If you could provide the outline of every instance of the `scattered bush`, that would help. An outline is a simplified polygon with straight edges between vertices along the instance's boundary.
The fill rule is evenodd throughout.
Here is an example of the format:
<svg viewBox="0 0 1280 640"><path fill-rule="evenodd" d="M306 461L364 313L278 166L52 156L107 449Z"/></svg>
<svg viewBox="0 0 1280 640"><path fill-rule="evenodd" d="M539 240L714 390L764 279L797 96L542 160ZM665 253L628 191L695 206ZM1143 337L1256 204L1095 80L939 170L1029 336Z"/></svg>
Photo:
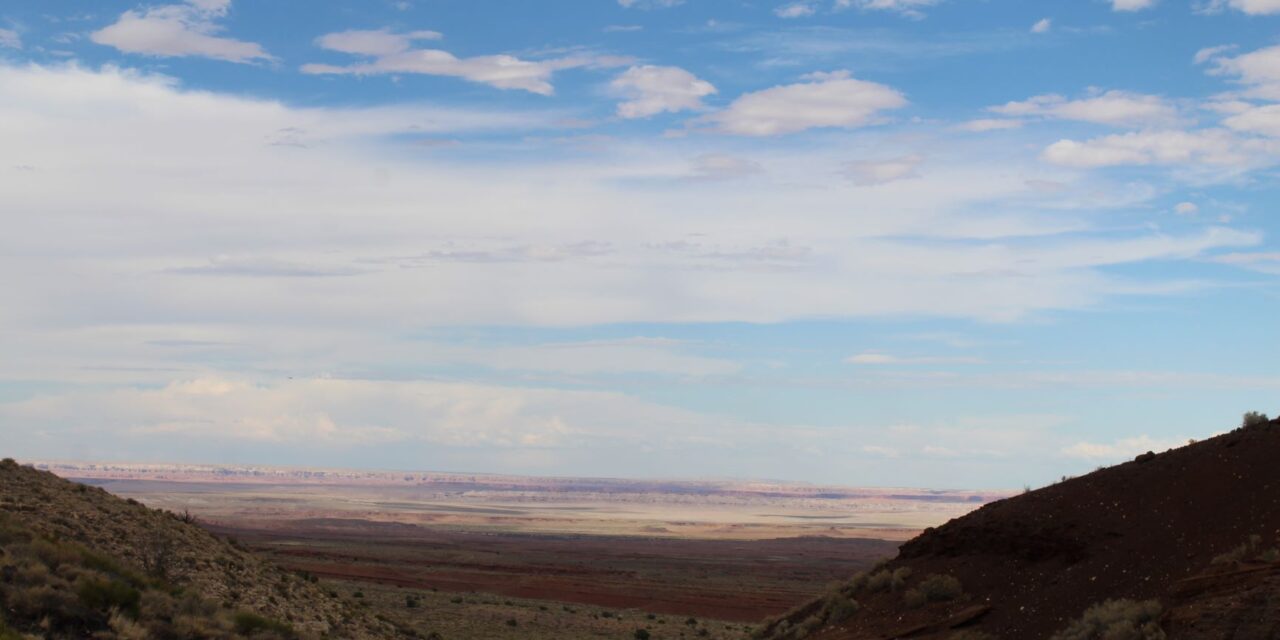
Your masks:
<svg viewBox="0 0 1280 640"><path fill-rule="evenodd" d="M513 618L508 618L510 619L506 620L505 624L510 627L517 627L519 624L517 620Z"/></svg>
<svg viewBox="0 0 1280 640"><path fill-rule="evenodd" d="M16 640L33 637L132 640L176 638L286 640L298 637L289 625L251 614L235 614L196 593L185 593L157 579L145 577L118 560L68 541L39 538L6 514L0 513L0 604L0 640Z"/></svg>
<svg viewBox="0 0 1280 640"><path fill-rule="evenodd" d="M916 587L924 592L930 601L942 601L951 600L963 595L963 589L959 580L949 575L934 574L921 581Z"/></svg>
<svg viewBox="0 0 1280 640"><path fill-rule="evenodd" d="M76 581L76 594L82 604L90 609L111 611L116 610L125 612L132 618L137 618L141 596L141 592L124 582L101 577L84 575Z"/></svg>
<svg viewBox="0 0 1280 640"><path fill-rule="evenodd" d="M1227 564L1240 562L1253 555L1263 540L1260 535L1254 534L1249 537L1247 541L1236 547L1222 554L1216 556L1211 559L1211 564Z"/></svg>
<svg viewBox="0 0 1280 640"><path fill-rule="evenodd" d="M891 592L896 593L901 590L905 583L907 578L911 577L912 571L910 567L900 567L891 573L889 588Z"/></svg>
<svg viewBox="0 0 1280 640"><path fill-rule="evenodd" d="M1254 411L1250 411L1243 414L1242 421L1242 427L1247 428L1259 426L1269 423L1269 417L1264 413Z"/></svg>
<svg viewBox="0 0 1280 640"><path fill-rule="evenodd" d="M985 632L973 630L963 630L954 633L949 636L947 640L999 640L996 636Z"/></svg>
<svg viewBox="0 0 1280 640"><path fill-rule="evenodd" d="M893 573L886 569L874 573L867 576L864 585L865 590L872 593L876 593L884 591L890 587L893 577Z"/></svg>
<svg viewBox="0 0 1280 640"><path fill-rule="evenodd" d="M963 595L963 589L959 580L949 575L933 574L920 581L915 588L907 590L904 594L904 603L911 608L917 608L929 602L940 602L953 600Z"/></svg>
<svg viewBox="0 0 1280 640"><path fill-rule="evenodd" d="M642 628L638 628L634 631L633 636L635 640L650 640L651 635L649 631Z"/></svg>
<svg viewBox="0 0 1280 640"><path fill-rule="evenodd" d="M831 624L838 624L847 620L857 613L860 607L856 601L835 595L829 602L826 609L826 619Z"/></svg>
<svg viewBox="0 0 1280 640"><path fill-rule="evenodd" d="M927 602L927 596L921 591L917 589L908 589L903 595L903 601L905 606L912 609L918 608L924 606Z"/></svg>
<svg viewBox="0 0 1280 640"><path fill-rule="evenodd" d="M296 638L296 633L292 626L280 621L271 619L251 612L238 612L233 619L236 632L248 636L252 636L256 634L273 635L285 638Z"/></svg>
<svg viewBox="0 0 1280 640"><path fill-rule="evenodd" d="M1080 619L1053 636L1051 640L1165 640L1166 636L1157 621L1162 611L1161 604L1157 600L1139 601L1120 599L1107 601L1093 606L1086 610Z"/></svg>

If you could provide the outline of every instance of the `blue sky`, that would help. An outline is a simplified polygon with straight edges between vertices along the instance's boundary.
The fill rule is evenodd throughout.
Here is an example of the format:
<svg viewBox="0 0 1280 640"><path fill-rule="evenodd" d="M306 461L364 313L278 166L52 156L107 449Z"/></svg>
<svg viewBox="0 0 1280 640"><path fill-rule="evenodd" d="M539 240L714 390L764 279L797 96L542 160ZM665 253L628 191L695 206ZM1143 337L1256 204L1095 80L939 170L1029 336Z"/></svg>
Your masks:
<svg viewBox="0 0 1280 640"><path fill-rule="evenodd" d="M842 0L766 2L642 0L517 3L432 0L393 2L191 0L169 4L43 0L0 7L0 225L0 430L6 454L24 458L260 463L573 475L779 478L835 484L1019 488L1230 429L1244 410L1278 410L1276 316L1280 306L1275 174L1280 158L1280 3L1273 0L1015 2L1002 0Z"/></svg>

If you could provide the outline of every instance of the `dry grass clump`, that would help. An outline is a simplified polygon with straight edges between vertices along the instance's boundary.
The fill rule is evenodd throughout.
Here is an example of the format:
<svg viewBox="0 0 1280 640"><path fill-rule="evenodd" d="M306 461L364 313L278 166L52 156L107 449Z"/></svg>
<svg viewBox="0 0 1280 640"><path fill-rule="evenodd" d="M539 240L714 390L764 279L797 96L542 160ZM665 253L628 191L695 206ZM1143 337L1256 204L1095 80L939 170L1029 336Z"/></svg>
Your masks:
<svg viewBox="0 0 1280 640"><path fill-rule="evenodd" d="M1163 608L1157 600L1138 601L1118 599L1103 602L1087 609L1082 616L1068 627L1053 636L1051 640L1165 640L1166 635L1157 622Z"/></svg>
<svg viewBox="0 0 1280 640"><path fill-rule="evenodd" d="M1261 551L1262 539L1261 535L1253 534L1244 543L1222 554L1216 556L1211 560L1211 564L1230 564L1252 559L1259 562L1274 563L1280 561L1280 550L1273 546Z"/></svg>

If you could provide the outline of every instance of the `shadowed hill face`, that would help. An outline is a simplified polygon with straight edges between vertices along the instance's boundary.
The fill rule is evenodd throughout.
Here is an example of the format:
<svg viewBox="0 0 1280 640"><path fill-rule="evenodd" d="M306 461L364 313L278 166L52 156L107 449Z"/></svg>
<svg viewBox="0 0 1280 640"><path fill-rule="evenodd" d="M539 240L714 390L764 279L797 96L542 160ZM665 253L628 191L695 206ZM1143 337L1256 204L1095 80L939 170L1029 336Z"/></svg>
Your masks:
<svg viewBox="0 0 1280 640"><path fill-rule="evenodd" d="M1128 602L1090 612L1091 619L1124 612L1142 618L1149 634L1123 637L1145 638L1166 632L1169 638L1280 637L1280 500L1280 421L1271 421L1157 455L1147 453L1136 460L994 503L923 534L901 546L898 557L827 598L767 626L764 635L773 638L950 638L962 631L974 637L1017 639L1051 638L1075 622L1092 606L1112 599ZM959 592L931 597L930 588L953 579ZM1069 638L1103 637L1082 632Z"/></svg>
<svg viewBox="0 0 1280 640"><path fill-rule="evenodd" d="M305 637L326 635L347 638L396 637L395 629L377 622L300 576L282 570L204 530L186 518L117 498L98 488L81 485L7 460L0 462L0 515L16 533L11 544L67 545L64 554L73 559L87 556L106 558L119 569L76 577L76 581L114 579L118 591L160 589L160 585L173 585L216 608L243 612L239 623L254 625L277 621ZM22 569L15 564L6 574L11 579ZM58 570L59 563L43 562L45 569ZM78 571L73 562L66 571Z"/></svg>

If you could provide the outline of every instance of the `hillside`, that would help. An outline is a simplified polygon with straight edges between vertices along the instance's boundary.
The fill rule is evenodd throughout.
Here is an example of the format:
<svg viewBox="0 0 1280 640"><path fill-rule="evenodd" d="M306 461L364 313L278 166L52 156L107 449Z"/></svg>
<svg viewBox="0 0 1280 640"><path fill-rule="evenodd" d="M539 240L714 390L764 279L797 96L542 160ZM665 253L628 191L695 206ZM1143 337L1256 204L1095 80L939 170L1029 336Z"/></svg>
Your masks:
<svg viewBox="0 0 1280 640"><path fill-rule="evenodd" d="M368 615L306 577L283 570L196 525L190 517L154 510L133 501L120 499L100 489L70 482L6 459L0 463L0 595L4 605L0 622L0 638L14 637L15 631L38 632L40 637L90 637L109 638L164 637L398 638L397 629ZM163 625L163 633L153 626L149 636L142 626Z"/></svg>
<svg viewBox="0 0 1280 640"><path fill-rule="evenodd" d="M1259 424L1160 454L1145 454L1132 461L993 503L906 542L895 559L766 625L758 635L771 639L951 638L1025 640L1051 637L1072 640L1092 638L1141 639L1280 638L1280 433L1280 420Z"/></svg>

